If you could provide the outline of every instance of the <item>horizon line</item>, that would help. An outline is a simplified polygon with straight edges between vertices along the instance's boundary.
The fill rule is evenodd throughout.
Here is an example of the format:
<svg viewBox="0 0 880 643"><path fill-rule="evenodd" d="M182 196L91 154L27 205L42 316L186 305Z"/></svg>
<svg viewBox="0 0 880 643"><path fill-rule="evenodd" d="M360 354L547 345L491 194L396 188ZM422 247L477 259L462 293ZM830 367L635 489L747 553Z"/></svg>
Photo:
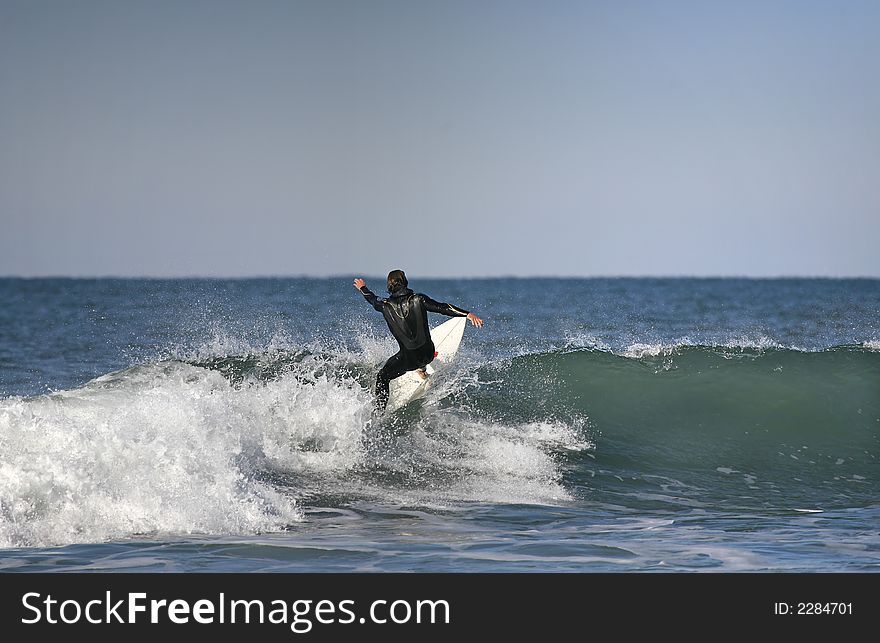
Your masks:
<svg viewBox="0 0 880 643"><path fill-rule="evenodd" d="M880 280L880 275L831 275L787 274L765 275L719 274L631 274L599 274L583 275L561 274L532 274L528 275L506 274L490 275L449 276L427 275L414 277L419 280L494 280L498 279L517 280L560 279L568 280L589 279L692 279L719 280L728 279L753 280ZM289 274L223 275L190 274L174 275L121 275L113 274L91 275L87 274L75 275L52 274L40 275L0 274L0 279L41 280L149 280L153 281L214 280L236 281L286 279L308 279L323 280L344 279L356 277L384 280L387 276L367 273L342 273L322 274L293 273Z"/></svg>

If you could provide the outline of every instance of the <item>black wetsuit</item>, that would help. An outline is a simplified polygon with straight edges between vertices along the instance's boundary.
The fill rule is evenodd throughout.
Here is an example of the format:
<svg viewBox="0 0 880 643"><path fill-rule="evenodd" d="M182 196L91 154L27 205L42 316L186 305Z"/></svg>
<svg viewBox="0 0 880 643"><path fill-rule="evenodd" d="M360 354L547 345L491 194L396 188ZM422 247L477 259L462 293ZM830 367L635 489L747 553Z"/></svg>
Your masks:
<svg viewBox="0 0 880 643"><path fill-rule="evenodd" d="M433 360L436 355L427 320L427 312L433 312L452 317L466 317L469 312L446 303L440 303L421 293L414 293L410 288L402 288L395 291L387 298L380 298L364 286L360 290L368 302L377 310L382 312L390 330L400 346L400 350L388 360L377 375L376 386L377 407L382 411L387 404L390 380L397 378L409 371L424 367Z"/></svg>

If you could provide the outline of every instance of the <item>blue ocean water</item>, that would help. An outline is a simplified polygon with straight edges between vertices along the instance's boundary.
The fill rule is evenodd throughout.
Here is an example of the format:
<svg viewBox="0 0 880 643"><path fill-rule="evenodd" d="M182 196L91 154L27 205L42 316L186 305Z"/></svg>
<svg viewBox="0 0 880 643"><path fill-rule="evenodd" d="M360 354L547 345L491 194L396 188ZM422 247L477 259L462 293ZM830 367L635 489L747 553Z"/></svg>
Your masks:
<svg viewBox="0 0 880 643"><path fill-rule="evenodd" d="M487 321L483 329L468 328L456 363L436 380L425 398L382 420L371 419L373 378L395 346L382 319L351 285L352 278L224 280L0 279L0 571L878 571L880 562L880 281L817 279L509 279L421 280L410 275L413 288L476 312ZM382 279L367 280L380 293Z"/></svg>

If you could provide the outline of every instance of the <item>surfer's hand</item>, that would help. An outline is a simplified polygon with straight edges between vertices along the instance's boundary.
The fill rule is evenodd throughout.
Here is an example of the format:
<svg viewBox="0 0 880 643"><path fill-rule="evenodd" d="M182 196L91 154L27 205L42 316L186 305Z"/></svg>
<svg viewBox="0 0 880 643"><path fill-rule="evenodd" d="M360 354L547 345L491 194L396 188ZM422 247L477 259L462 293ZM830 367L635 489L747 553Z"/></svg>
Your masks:
<svg viewBox="0 0 880 643"><path fill-rule="evenodd" d="M359 290L365 286L365 282L364 280L360 278L355 278L353 284L354 282L354 287L358 289Z"/></svg>
<svg viewBox="0 0 880 643"><path fill-rule="evenodd" d="M482 319L478 317L473 313L468 313L467 318L475 327L482 328L484 323Z"/></svg>

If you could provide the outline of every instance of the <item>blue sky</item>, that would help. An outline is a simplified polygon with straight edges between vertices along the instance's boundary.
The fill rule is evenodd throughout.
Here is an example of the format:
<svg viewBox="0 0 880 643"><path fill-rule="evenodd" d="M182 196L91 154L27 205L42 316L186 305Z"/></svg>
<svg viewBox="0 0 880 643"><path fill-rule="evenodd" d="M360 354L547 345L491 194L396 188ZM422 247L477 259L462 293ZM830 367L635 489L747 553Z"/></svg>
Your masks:
<svg viewBox="0 0 880 643"><path fill-rule="evenodd" d="M851 1L695 2L335 1L177 2L0 0L0 275L93 275L208 276L382 274L398 266L414 276L613 275L880 276L880 3Z"/></svg>

